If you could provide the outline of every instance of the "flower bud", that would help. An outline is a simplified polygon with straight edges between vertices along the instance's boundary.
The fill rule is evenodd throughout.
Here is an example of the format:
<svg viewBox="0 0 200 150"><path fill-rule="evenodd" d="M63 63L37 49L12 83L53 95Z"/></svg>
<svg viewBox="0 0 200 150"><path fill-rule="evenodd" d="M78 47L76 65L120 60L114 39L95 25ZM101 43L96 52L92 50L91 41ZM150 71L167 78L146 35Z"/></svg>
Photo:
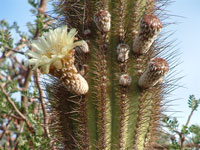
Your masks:
<svg viewBox="0 0 200 150"><path fill-rule="evenodd" d="M97 12L94 17L94 22L95 22L98 29L102 32L106 32L110 31L111 23L111 15L108 11L104 10L101 10Z"/></svg>
<svg viewBox="0 0 200 150"><path fill-rule="evenodd" d="M86 94L88 92L89 88L87 81L79 74L75 74L74 77L74 82L71 82L71 86L70 84L72 91L74 91L76 94L81 95Z"/></svg>
<svg viewBox="0 0 200 150"><path fill-rule="evenodd" d="M155 85L160 81L162 81L163 77L167 74L169 70L169 66L167 62L167 61L162 58L154 58L156 59L152 59L149 63L146 69L139 79L139 86L144 89L147 88L151 87Z"/></svg>
<svg viewBox="0 0 200 150"><path fill-rule="evenodd" d="M67 68L62 68L60 71L61 76L60 79L64 82L66 86L69 90L70 91L77 94L78 95L83 95L87 93L89 89L89 87L87 81L80 75L82 74L79 74L75 66L73 65L75 64L69 64L67 65L66 63L65 67Z"/></svg>
<svg viewBox="0 0 200 150"><path fill-rule="evenodd" d="M124 86L125 87L130 86L131 82L131 80L132 80L130 76L126 74L124 74L120 76L119 83L120 86Z"/></svg>
<svg viewBox="0 0 200 150"><path fill-rule="evenodd" d="M76 51L84 52L85 53L89 53L89 47L86 41L83 40L81 44L76 47L75 48Z"/></svg>
<svg viewBox="0 0 200 150"><path fill-rule="evenodd" d="M138 34L136 38L133 43L133 52L139 55L144 54L148 51L155 39L160 31L162 27L162 24L160 20L154 15L144 15L142 20L141 20L139 33Z"/></svg>
<svg viewBox="0 0 200 150"><path fill-rule="evenodd" d="M118 58L117 58L119 62L124 62L128 60L129 56L128 54L129 54L130 49L128 45L126 44L120 44L117 46L117 50Z"/></svg>

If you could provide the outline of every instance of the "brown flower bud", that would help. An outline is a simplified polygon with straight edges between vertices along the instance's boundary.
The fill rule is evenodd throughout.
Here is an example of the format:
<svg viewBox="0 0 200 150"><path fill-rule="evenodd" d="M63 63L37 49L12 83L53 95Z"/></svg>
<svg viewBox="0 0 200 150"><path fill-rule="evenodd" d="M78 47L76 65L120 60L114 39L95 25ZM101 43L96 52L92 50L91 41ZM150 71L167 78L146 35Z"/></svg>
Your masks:
<svg viewBox="0 0 200 150"><path fill-rule="evenodd" d="M151 87L155 85L159 82L162 81L163 77L167 74L169 70L169 66L167 62L167 61L162 58L154 58L156 59L152 59L149 63L146 69L139 79L139 85L140 87L146 89L144 88L148 88Z"/></svg>
<svg viewBox="0 0 200 150"><path fill-rule="evenodd" d="M133 43L133 52L139 55L144 54L148 51L155 39L160 31L162 27L162 24L160 20L154 15L144 15L141 21L140 25L140 29L138 34L136 38Z"/></svg>
<svg viewBox="0 0 200 150"><path fill-rule="evenodd" d="M74 64L74 54L73 54L69 56L71 57L66 57L66 58L62 60L63 67L60 69L56 69L52 66L50 70L50 74L57 77L58 78L64 83L66 87L69 91L78 95L83 95L87 93L89 89L88 83L87 82L78 72ZM75 52L73 51L72 51L73 53Z"/></svg>
<svg viewBox="0 0 200 150"><path fill-rule="evenodd" d="M120 44L117 46L117 50L118 58L117 58L119 62L124 62L128 60L129 56L128 54L129 54L130 49L128 45L126 44Z"/></svg>
<svg viewBox="0 0 200 150"><path fill-rule="evenodd" d="M86 41L83 40L81 45L79 45L76 47L75 48L76 51L84 52L85 53L89 53L89 47Z"/></svg>
<svg viewBox="0 0 200 150"><path fill-rule="evenodd" d="M73 91L77 94L80 95L86 94L87 93L89 89L87 81L79 74L74 74L74 75L73 79L75 79L69 82L71 83L70 86L72 87L70 87L72 90ZM75 82L72 82L73 81Z"/></svg>
<svg viewBox="0 0 200 150"><path fill-rule="evenodd" d="M102 32L106 32L110 31L111 23L111 15L108 11L104 10L101 10L97 12L94 17L94 22L95 22L98 29Z"/></svg>
<svg viewBox="0 0 200 150"><path fill-rule="evenodd" d="M82 95L87 93L89 89L87 81L81 76L81 73L80 75L74 65L68 64L71 66L66 65L66 69L64 68L61 69L61 75L60 79L64 82L66 86L69 90L70 91L77 94L78 95Z"/></svg>
<svg viewBox="0 0 200 150"><path fill-rule="evenodd" d="M120 86L126 86L124 87L130 86L131 82L131 80L132 80L130 76L126 74L124 74L120 76L119 83Z"/></svg>

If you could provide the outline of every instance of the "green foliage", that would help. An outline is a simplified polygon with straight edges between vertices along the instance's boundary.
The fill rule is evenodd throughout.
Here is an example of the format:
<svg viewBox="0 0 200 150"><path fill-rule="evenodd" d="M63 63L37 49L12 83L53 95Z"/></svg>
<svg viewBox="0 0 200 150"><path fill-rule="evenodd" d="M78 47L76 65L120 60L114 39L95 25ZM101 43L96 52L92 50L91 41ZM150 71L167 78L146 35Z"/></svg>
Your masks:
<svg viewBox="0 0 200 150"><path fill-rule="evenodd" d="M194 95L190 95L189 98L188 102L188 106L191 110L191 112L188 117L186 124L184 126L183 124L181 128L180 129L178 119L175 117L174 116L171 120L167 115L163 120L164 124L165 124L167 129L169 130L171 135L171 139L170 150L182 150L186 148L187 150L187 144L193 144L192 148L193 147L199 147L200 141L200 129L199 125L189 125L189 123L192 117L193 113L193 112L197 110L199 106L199 100L196 99ZM177 139L178 136L178 141ZM182 145L181 143L182 140ZM191 149L191 146L190 147Z"/></svg>
<svg viewBox="0 0 200 150"><path fill-rule="evenodd" d="M191 125L189 128L189 130L192 135L193 136L189 139L195 144L193 145L199 145L200 143L200 126L198 125Z"/></svg>
<svg viewBox="0 0 200 150"><path fill-rule="evenodd" d="M196 111L200 103L200 99L196 99L194 95L190 95L188 101L189 108L190 108L194 111L195 109Z"/></svg>
<svg viewBox="0 0 200 150"><path fill-rule="evenodd" d="M167 116L165 116L163 120L163 121L166 125L167 128L171 131L177 130L178 126L179 126L177 118L175 118L175 117L171 119Z"/></svg>
<svg viewBox="0 0 200 150"><path fill-rule="evenodd" d="M13 27L14 26L10 26L5 20L1 20L0 23L0 48L1 52L4 52L8 50L8 48L13 48L13 40L11 36L11 33L10 32Z"/></svg>
<svg viewBox="0 0 200 150"><path fill-rule="evenodd" d="M8 150L12 148L23 150L28 150L33 149L37 150L42 149L46 150L49 146L50 140L44 133L44 126L43 124L44 118L38 96L38 89L34 84L34 76L27 78L28 70L27 66L24 66L24 62L23 58L18 56L24 54L24 47L27 49L29 46L30 39L34 36L36 29L40 32L44 29L43 23L45 19L42 15L38 15L36 19L36 27L34 24L29 35L21 31L17 23L10 24L5 20L0 20L0 87L1 85L0 94L0 125L1 129L0 136L0 150ZM29 0L29 2L34 8L32 9L37 10L40 1ZM20 41L15 41L12 34L20 37ZM23 114L27 120L25 121L16 110L17 110ZM26 89L26 81L32 83Z"/></svg>
<svg viewBox="0 0 200 150"><path fill-rule="evenodd" d="M28 3L35 9L37 9L39 6L39 0L28 0ZM31 12L34 14L32 11Z"/></svg>
<svg viewBox="0 0 200 150"><path fill-rule="evenodd" d="M176 138L172 139L171 140L171 144L169 146L169 150L180 150L181 148L181 147L177 140L176 139Z"/></svg>

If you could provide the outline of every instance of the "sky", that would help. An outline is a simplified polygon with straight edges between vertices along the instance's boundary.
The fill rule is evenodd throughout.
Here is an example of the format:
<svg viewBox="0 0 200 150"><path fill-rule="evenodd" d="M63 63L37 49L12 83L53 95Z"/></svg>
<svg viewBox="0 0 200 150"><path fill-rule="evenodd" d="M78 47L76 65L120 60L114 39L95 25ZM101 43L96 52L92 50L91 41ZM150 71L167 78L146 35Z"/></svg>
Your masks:
<svg viewBox="0 0 200 150"><path fill-rule="evenodd" d="M194 94L196 98L200 98L200 38L200 29L199 31L200 23L200 0L177 0L167 8L168 13L183 17L177 17L175 16L171 18L172 23L173 21L179 22L178 24L169 26L168 30L176 31L174 35L170 39L177 39L179 44L178 46L180 54L181 52L180 58L180 62L183 62L176 69L182 72L178 76L185 76L180 82L185 88L180 88L173 92L172 99L180 99L171 103L174 107L170 107L169 111L181 111L177 113L169 113L173 116L177 117L181 124L185 124L188 114L189 116L190 110L188 107L187 102L189 95ZM32 22L35 18L30 12L31 7L28 4L27 0L0 0L0 20L5 19L10 23L17 21L22 31L27 32L26 22L30 21ZM193 117L190 124L200 124L200 109L196 112L195 112ZM18 38L15 34L13 37L17 39Z"/></svg>

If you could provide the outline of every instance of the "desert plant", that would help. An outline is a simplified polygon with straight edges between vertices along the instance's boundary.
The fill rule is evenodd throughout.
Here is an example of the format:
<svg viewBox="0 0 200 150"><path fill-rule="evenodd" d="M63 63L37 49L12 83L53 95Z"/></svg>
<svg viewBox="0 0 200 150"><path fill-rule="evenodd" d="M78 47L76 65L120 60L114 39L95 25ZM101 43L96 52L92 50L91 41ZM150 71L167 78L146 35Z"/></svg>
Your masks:
<svg viewBox="0 0 200 150"><path fill-rule="evenodd" d="M61 146L65 149L88 149L115 150L136 149L140 150L147 149L152 149L152 144L155 140L159 126L159 122L162 110L162 102L163 98L169 91L167 90L169 82L164 80L164 76L169 72L169 65L167 61L173 56L168 55L162 50L169 46L162 43L157 39L159 33L164 25L158 17L156 3L161 1L147 0L139 0L131 1L127 0L111 1L88 1L60 0L56 6L56 12L63 16L59 27L46 33L40 38L32 43L32 47L35 51L28 51L27 56L33 57L27 62L35 68L39 67L42 73L52 74L51 81L45 84L50 103L50 110L52 114L52 119L54 123L51 127L56 139L61 140ZM161 58L163 52L166 58Z"/></svg>
<svg viewBox="0 0 200 150"><path fill-rule="evenodd" d="M31 131L27 139L27 145L28 149L34 148L37 149L42 145L44 150L46 148L46 143L50 142L49 147L56 149L77 150L75 149L86 150L127 150L131 149L138 150L146 150L153 149L159 132L162 113L165 109L166 103L164 100L170 92L176 88L175 83L178 79L172 78L175 75L173 70L177 63L175 51L171 51L171 42L165 42L168 36L164 30L160 33L161 29L169 24L164 22L168 16L164 13L164 7L170 2L167 0L114 0L110 1L106 0L63 0L57 1L54 5L55 7L54 14L58 14L55 20L51 19L49 15L45 14L45 6L42 0L41 3L37 3L33 0L28 1L34 8L39 7L37 15L36 28L29 24L30 32L33 34L30 47L26 54L29 58L25 63L28 69L24 71L26 76L23 86L23 92L32 91L33 89L28 90L28 82L34 69L34 79L38 90L32 95L37 96L42 109L32 116L25 109L31 107L30 112L34 111L33 103L25 105L27 97L23 95L24 99L21 106L15 106L18 102L12 103L12 99L9 99L9 91L5 90L7 84L2 84L1 88L2 90L1 94L9 101L21 120L15 124L25 125L27 131ZM49 74L42 79L44 87L43 91L38 80L38 69L43 74ZM43 92L45 90L49 106L46 110L46 108ZM33 143L41 140L45 143L39 145ZM26 149L17 141L18 147ZM38 124L42 122L43 118L43 124L42 129ZM33 117L38 115L43 113L43 117ZM43 140L45 137L40 134L47 136L47 141ZM5 82L6 76L1 81ZM169 76L165 76L169 71Z"/></svg>

